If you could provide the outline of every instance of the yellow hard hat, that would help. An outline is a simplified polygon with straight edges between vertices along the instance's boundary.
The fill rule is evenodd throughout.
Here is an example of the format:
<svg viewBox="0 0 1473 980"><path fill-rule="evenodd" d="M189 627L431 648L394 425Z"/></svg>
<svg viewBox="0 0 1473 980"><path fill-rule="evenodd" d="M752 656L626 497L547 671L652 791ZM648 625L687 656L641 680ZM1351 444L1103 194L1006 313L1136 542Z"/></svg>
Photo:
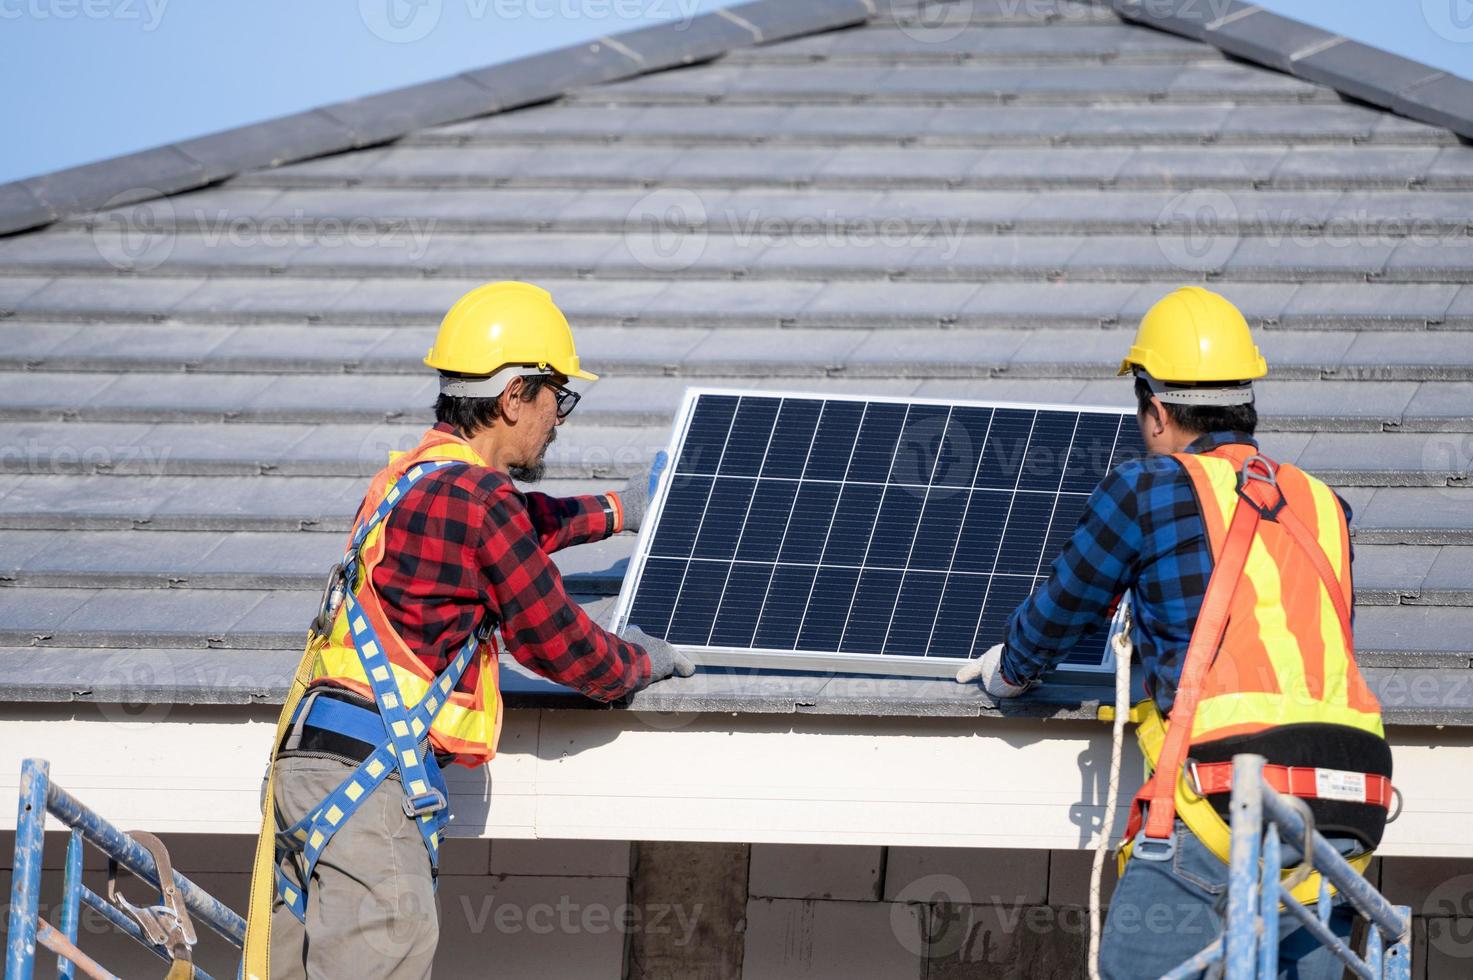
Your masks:
<svg viewBox="0 0 1473 980"><path fill-rule="evenodd" d="M1138 367L1157 380L1180 383L1246 381L1266 376L1267 364L1254 343L1246 319L1232 303L1217 293L1195 286L1178 288L1154 304L1142 318L1134 342L1120 367L1119 375L1126 375Z"/></svg>
<svg viewBox="0 0 1473 980"><path fill-rule="evenodd" d="M506 281L484 284L461 297L445 315L433 345L423 360L426 365L439 371L466 375L489 376L510 365L530 365L587 381L597 380L597 375L581 370L569 323L546 290L526 282Z"/></svg>

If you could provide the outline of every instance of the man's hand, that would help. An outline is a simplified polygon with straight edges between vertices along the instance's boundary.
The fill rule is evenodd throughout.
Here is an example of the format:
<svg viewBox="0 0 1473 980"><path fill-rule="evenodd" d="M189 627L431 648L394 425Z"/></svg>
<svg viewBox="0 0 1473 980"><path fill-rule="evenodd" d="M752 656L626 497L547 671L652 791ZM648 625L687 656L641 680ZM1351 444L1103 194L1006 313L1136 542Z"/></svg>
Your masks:
<svg viewBox="0 0 1473 980"><path fill-rule="evenodd" d="M648 635L637 626L631 625L625 628L621 638L644 649L650 660L650 684L666 679L673 675L688 677L693 675L695 667L690 658L678 651L665 640Z"/></svg>
<svg viewBox="0 0 1473 980"><path fill-rule="evenodd" d="M649 502L656 490L668 462L668 455L664 450L657 452L650 466L643 472L631 478L624 488L617 493L623 512L623 530L638 531L648 507Z"/></svg>
<svg viewBox="0 0 1473 980"><path fill-rule="evenodd" d="M1017 697L1025 692L1031 685L1017 685L1010 682L1005 676L1001 667L1001 662L1004 645L1000 643L990 648L980 657L974 660L970 660L959 669L956 675L956 682L966 684L979 681L986 692L994 698L1004 699Z"/></svg>

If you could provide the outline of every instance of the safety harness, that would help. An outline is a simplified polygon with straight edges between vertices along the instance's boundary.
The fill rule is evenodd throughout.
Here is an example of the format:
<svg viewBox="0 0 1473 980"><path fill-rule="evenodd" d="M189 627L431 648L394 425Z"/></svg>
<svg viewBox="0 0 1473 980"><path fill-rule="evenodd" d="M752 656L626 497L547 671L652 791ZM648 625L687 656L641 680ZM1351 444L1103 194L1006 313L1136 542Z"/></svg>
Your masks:
<svg viewBox="0 0 1473 980"><path fill-rule="evenodd" d="M305 922L308 889L313 870L328 843L377 787L398 772L403 786L405 815L415 821L428 851L432 871L437 869L440 834L449 819L447 792L440 769L421 744L476 652L479 637L473 633L416 706L403 703L382 642L353 592L362 544L414 484L429 473L464 463L454 460L433 460L415 464L394 483L371 516L356 527L345 557L328 586L280 719L271 763L290 730L308 724L377 746L346 779L313 810L290 827L276 829L273 783L268 779L250 903L243 972L246 980L265 980L269 972L269 930L272 878L266 863L274 865L275 893L296 918ZM327 697L305 697L316 657L335 618L338 600L343 603L352 640L371 688L377 711ZM290 859L298 876L295 883L284 872L283 863Z"/></svg>
<svg viewBox="0 0 1473 980"><path fill-rule="evenodd" d="M1121 871L1128 856L1155 861L1169 861L1175 853L1175 820L1178 813L1204 844L1226 863L1229 849L1229 829L1206 797L1231 787L1231 763L1198 764L1188 759L1196 715L1205 682L1223 638L1233 597L1241 579L1261 520L1275 521L1307 556L1328 593L1345 636L1350 637L1350 613L1339 580L1311 530L1291 510L1277 482L1276 464L1259 454L1245 459L1236 480L1238 501L1208 585L1185 658L1168 723L1149 698L1130 713L1138 724L1137 737L1153 772L1134 800L1120 857ZM1392 791L1389 780L1374 774L1271 765L1264 774L1272 786L1303 798L1347 799L1389 807ZM1295 897L1311 903L1319 893L1317 874L1294 889ZM1362 872L1370 860L1369 852L1351 860Z"/></svg>

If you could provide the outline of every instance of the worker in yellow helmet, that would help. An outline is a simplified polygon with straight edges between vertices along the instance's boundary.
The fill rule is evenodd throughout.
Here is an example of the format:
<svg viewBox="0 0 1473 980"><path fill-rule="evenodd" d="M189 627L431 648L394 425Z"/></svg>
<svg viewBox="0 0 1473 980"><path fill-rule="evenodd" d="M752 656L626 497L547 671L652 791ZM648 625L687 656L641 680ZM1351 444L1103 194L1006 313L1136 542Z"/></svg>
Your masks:
<svg viewBox="0 0 1473 980"><path fill-rule="evenodd" d="M1004 639L957 673L961 683L980 682L996 699L1020 696L1060 662L1078 640L1102 628L1122 594L1131 598L1133 644L1144 669L1147 700L1137 707L1139 743L1154 774L1133 804L1121 879L1113 894L1099 959L1100 974L1109 980L1160 977L1208 946L1222 930L1218 901L1226 889L1229 836L1226 821L1233 755L1251 752L1267 757L1266 778L1279 791L1304 799L1318 828L1363 870L1381 837L1391 796L1391 761L1378 706L1356 666L1353 649L1349 507L1323 483L1292 465L1273 462L1257 450L1254 381L1268 372L1243 316L1228 300L1201 287L1184 287L1159 300L1146 314L1118 373L1134 377L1138 425L1151 456L1118 464L1102 481L1046 582L1014 612ZM1301 980L1340 977L1341 963L1286 915L1281 921L1280 969ZM1328 919L1337 936L1348 937L1354 914L1338 904ZM1294 893L1307 903L1318 896L1316 875Z"/></svg>
<svg viewBox="0 0 1473 980"><path fill-rule="evenodd" d="M536 481L556 432L580 399L568 382L597 380L581 367L568 322L545 290L522 282L497 282L474 289L451 307L424 362L441 376L435 423L409 453L395 453L372 481L356 517L347 553L328 589L279 729L253 888L245 976L285 978L352 976L359 980L428 978L438 935L432 883L450 806L440 768L451 763L475 767L494 757L502 720L496 636L512 657L539 674L602 701L612 701L673 674L690 676L694 665L668 644L631 627L622 638L602 629L569 597L549 552L637 529L659 478L664 454L619 492L562 498L521 491L512 480Z"/></svg>

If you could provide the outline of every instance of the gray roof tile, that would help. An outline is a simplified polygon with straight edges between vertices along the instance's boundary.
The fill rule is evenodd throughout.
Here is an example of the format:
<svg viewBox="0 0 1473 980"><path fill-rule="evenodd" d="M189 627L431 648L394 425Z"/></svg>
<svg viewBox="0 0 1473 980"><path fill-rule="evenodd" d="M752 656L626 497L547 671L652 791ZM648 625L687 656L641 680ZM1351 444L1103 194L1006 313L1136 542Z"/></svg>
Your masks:
<svg viewBox="0 0 1473 980"><path fill-rule="evenodd" d="M1473 604L1473 547L1448 546L1440 549L1434 561L1421 582L1420 589L1424 591L1438 591L1456 594L1463 604ZM1398 551L1410 551L1414 549L1399 547Z"/></svg>
<svg viewBox="0 0 1473 980"><path fill-rule="evenodd" d="M1420 385L1415 395L1406 407L1407 419L1447 420L1450 431L1463 431L1462 427L1473 417L1473 384L1465 382L1441 383L1427 382Z"/></svg>
<svg viewBox="0 0 1473 980"><path fill-rule="evenodd" d="M1283 310L1283 319L1310 324L1322 324L1338 328L1350 321L1394 321L1422 326L1443 321L1459 287L1446 285L1379 285L1369 288L1351 289L1339 284L1308 283L1298 289Z"/></svg>
<svg viewBox="0 0 1473 980"><path fill-rule="evenodd" d="M549 493L605 491L665 443L673 410L688 383L1131 406L1130 382L1110 376L1137 318L1174 284L1206 280L1243 307L1274 370L1261 389L1264 449L1323 475L1356 506L1360 650L1380 691L1411 671L1434 680L1473 663L1464 620L1473 603L1466 445L1473 428L1473 285L1457 245L1466 232L1473 154L1442 130L1343 102L1320 86L1224 60L1213 48L1120 23L1102 6L1028 4L977 0L961 33L942 40L915 11L887 8L875 27L747 50L724 62L581 91L557 103L446 126L435 120L638 69L619 49L601 44L565 59L545 58L293 121L284 148L297 153L321 138L387 139L400 119L422 128L397 144L286 166L0 243L0 334L0 444L0 579L4 663L44 633L50 654L96 674L99 654L167 668L179 682L165 700L278 698L321 578L378 459L416 440L434 391L418 362L445 308L484 277L535 276L571 314L585 362L604 374L549 454ZM704 56L753 36L726 17L702 17L670 45L652 31L630 42L646 68ZM631 536L557 556L598 608L607 608L633 543ZM77 683L47 663L6 682L5 697L93 698L107 684ZM699 704L794 711L796 697L728 674ZM975 713L984 709L905 682L885 711ZM289 232L279 246L220 235L223 221L257 229L266 218ZM1473 721L1467 706L1411 705L1402 696L1394 717ZM1264 34L1257 11L1220 26L1240 39L1291 43L1295 30ZM823 685L820 711L878 711L843 685ZM117 230L129 222L167 228L141 256L124 249ZM376 229L366 242L335 243L327 230L358 218ZM60 611L69 631L52 630L60 592L104 602ZM396 250L392 236L421 236L418 251ZM659 705L698 703L676 691ZM128 614L103 623L108 602Z"/></svg>
<svg viewBox="0 0 1473 980"><path fill-rule="evenodd" d="M1420 488L1389 487L1376 490L1369 504L1357 511L1356 537L1384 543L1473 544L1473 491L1466 487Z"/></svg>
<svg viewBox="0 0 1473 980"><path fill-rule="evenodd" d="M179 151L202 165L205 176L213 180L242 170L280 165L283 161L295 160L340 149L354 142L354 134L350 127L319 110L313 110L187 140L176 145Z"/></svg>
<svg viewBox="0 0 1473 980"><path fill-rule="evenodd" d="M1291 239L1244 237L1226 261L1224 271L1227 276L1254 279L1287 279L1297 282L1328 278L1339 279L1370 279L1380 275L1397 246L1391 242L1357 239L1346 242L1317 240L1298 241Z"/></svg>
<svg viewBox="0 0 1473 980"><path fill-rule="evenodd" d="M347 127L358 145L369 145L398 137L407 131L492 112L502 107L500 99L485 87L459 76L452 76L360 99L337 103L324 109L324 114Z"/></svg>
<svg viewBox="0 0 1473 980"><path fill-rule="evenodd" d="M1470 117L1469 106L1473 104L1473 81L1450 74L1444 74L1402 90L1393 107L1400 111L1410 113L1437 126L1444 126L1466 138L1473 138L1473 121Z"/></svg>
<svg viewBox="0 0 1473 980"><path fill-rule="evenodd" d="M11 643L25 644L37 638L52 634L67 618L93 598L92 593L80 590L32 590L2 589L0 593L0 634L8 635Z"/></svg>
<svg viewBox="0 0 1473 980"><path fill-rule="evenodd" d="M1387 94L1404 91L1439 74L1435 69L1354 41L1343 40L1335 44L1296 60L1294 71L1303 78L1329 85L1353 97L1375 104L1382 103Z"/></svg>
<svg viewBox="0 0 1473 980"><path fill-rule="evenodd" d="M1293 55L1324 43L1328 36L1323 30L1260 9L1247 11L1245 16L1224 18L1205 27L1204 38L1231 54L1287 72L1293 72Z"/></svg>
<svg viewBox="0 0 1473 980"><path fill-rule="evenodd" d="M14 301L12 307L16 312L43 311L49 314L69 314L75 316L106 316L151 319L161 318L174 306L201 287L204 281L196 279L167 280L158 278L123 279L78 278L51 281L42 288Z"/></svg>
<svg viewBox="0 0 1473 980"><path fill-rule="evenodd" d="M1426 183L1428 187L1445 186L1453 186L1465 188L1473 184L1473 146L1446 146L1439 152L1435 161L1426 171Z"/></svg>
<svg viewBox="0 0 1473 980"><path fill-rule="evenodd" d="M1432 165L1445 150L1432 147L1403 147L1393 148L1373 147L1357 148L1353 153L1341 148L1311 147L1295 147L1288 150L1282 162L1272 175L1273 182L1285 186L1312 181L1317 183L1338 178L1364 186L1406 187L1425 182L1431 174Z"/></svg>
<svg viewBox="0 0 1473 980"><path fill-rule="evenodd" d="M48 277L18 277L0 276L0 312L7 315L21 308L23 302L30 297L42 291L52 280Z"/></svg>
<svg viewBox="0 0 1473 980"><path fill-rule="evenodd" d="M40 555L43 560L49 559L57 547L61 545L66 536L54 531L0 531L0 578L5 579L7 584L12 584L17 573L33 564L32 560Z"/></svg>

